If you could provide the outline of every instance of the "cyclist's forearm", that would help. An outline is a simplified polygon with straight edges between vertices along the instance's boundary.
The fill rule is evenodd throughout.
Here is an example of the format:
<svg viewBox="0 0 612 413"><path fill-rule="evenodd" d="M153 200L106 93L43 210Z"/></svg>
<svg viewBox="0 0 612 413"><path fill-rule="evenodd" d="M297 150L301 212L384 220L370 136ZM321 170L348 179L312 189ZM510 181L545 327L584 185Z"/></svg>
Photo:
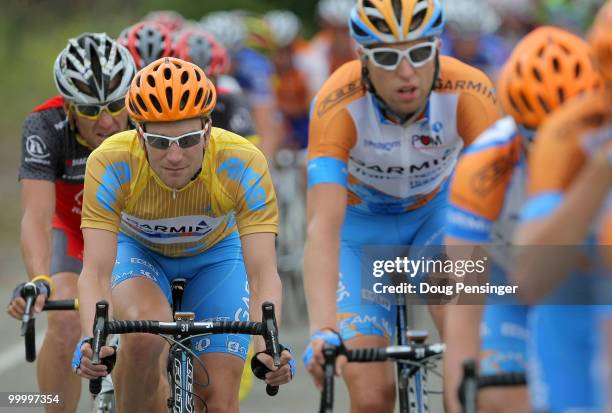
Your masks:
<svg viewBox="0 0 612 413"><path fill-rule="evenodd" d="M316 230L309 234L305 245L304 270L304 285L308 307L310 328L311 332L327 327L336 327L336 293L338 285L339 271L339 234L335 236L325 236Z"/></svg>
<svg viewBox="0 0 612 413"><path fill-rule="evenodd" d="M109 304L109 318L111 313L110 307L111 301L110 276L105 277L94 272L84 269L79 278L78 283L79 314L80 318L82 335L92 335L96 303L100 300L106 300Z"/></svg>
<svg viewBox="0 0 612 413"><path fill-rule="evenodd" d="M29 279L39 275L49 275L52 249L52 232L51 219L43 216L36 216L32 213L25 212L22 218L21 225L21 245L22 255Z"/></svg>
<svg viewBox="0 0 612 413"><path fill-rule="evenodd" d="M253 276L250 277L250 320L255 321L260 321L262 317L261 307L262 303L267 301L273 303L275 307L275 314L278 326L280 329L282 314L282 289L280 277L276 271L271 272ZM256 352L265 350L265 343L261 337L257 337L255 341L255 348Z"/></svg>
<svg viewBox="0 0 612 413"><path fill-rule="evenodd" d="M516 244L521 245L582 245L592 227L593 223L609 193L612 183L611 167L595 160L588 163L567 192L562 204L553 214L541 220L538 225L530 226L524 226L525 230L517 232Z"/></svg>
<svg viewBox="0 0 612 413"><path fill-rule="evenodd" d="M518 246L530 245L534 248L519 248L516 260L517 266L513 272L514 279L519 285L522 296L528 302L534 302L547 294L564 280L576 265L581 256L581 250L570 246L582 245L587 237L608 195L612 181L609 166L591 161L583 170L567 192L563 202L554 213L541 219L522 224L516 232L515 241ZM551 246L569 246L569 248L551 248Z"/></svg>

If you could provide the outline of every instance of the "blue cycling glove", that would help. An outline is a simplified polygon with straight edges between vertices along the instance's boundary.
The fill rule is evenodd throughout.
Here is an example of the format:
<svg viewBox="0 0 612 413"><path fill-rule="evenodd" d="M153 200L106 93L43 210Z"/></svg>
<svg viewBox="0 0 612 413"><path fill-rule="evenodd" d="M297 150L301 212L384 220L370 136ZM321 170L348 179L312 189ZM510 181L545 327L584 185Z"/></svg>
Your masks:
<svg viewBox="0 0 612 413"><path fill-rule="evenodd" d="M82 345L87 341L91 346L93 342L93 337L85 336L77 343L73 357L71 365L74 372L79 368L81 364L81 360L83 356L81 349ZM113 345L111 346L114 350L113 354L105 357L101 359L101 363L107 367L107 372L110 373L114 367L116 362L117 346Z"/></svg>
<svg viewBox="0 0 612 413"><path fill-rule="evenodd" d="M77 343L72 360L72 369L75 373L80 366L83 355L81 349L82 345L86 342L88 342L91 346L92 342L92 337L88 336L85 336Z"/></svg>
<svg viewBox="0 0 612 413"><path fill-rule="evenodd" d="M303 361L305 366L307 367L311 364L313 359L313 355L312 342L319 339L323 340L326 344L338 347L340 350L340 355L346 352L343 341L339 333L335 331L325 330L319 330L312 334L309 340L309 344L303 354Z"/></svg>

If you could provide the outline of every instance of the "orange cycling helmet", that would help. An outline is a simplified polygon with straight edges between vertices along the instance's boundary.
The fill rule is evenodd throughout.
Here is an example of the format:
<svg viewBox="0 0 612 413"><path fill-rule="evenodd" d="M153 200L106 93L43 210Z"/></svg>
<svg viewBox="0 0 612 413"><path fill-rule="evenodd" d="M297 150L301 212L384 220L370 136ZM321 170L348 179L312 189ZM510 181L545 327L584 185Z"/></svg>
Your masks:
<svg viewBox="0 0 612 413"><path fill-rule="evenodd" d="M587 43L575 35L554 27L543 26L526 35L515 48L502 70L498 82L499 95L504 111L513 117L518 124L529 129L536 129L549 113L571 98L586 91L596 89L602 84L600 76L595 67L590 47Z"/></svg>
<svg viewBox="0 0 612 413"><path fill-rule="evenodd" d="M612 1L608 1L599 11L590 34L589 39L594 54L599 66L600 71L608 83L612 83Z"/></svg>
<svg viewBox="0 0 612 413"><path fill-rule="evenodd" d="M159 122L176 121L191 118L209 116L216 104L216 91L212 83L206 76L203 70L196 65L177 58L167 57L157 60L140 70L133 79L126 97L126 106L132 119L138 122Z"/></svg>

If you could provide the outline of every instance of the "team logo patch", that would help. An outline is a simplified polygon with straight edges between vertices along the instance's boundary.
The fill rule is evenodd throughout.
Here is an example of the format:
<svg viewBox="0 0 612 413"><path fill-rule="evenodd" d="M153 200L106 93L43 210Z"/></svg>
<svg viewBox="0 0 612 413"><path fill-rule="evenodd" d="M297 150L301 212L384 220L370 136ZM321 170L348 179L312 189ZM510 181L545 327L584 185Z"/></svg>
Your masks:
<svg viewBox="0 0 612 413"><path fill-rule="evenodd" d="M412 143L415 148L420 149L426 149L440 146L442 143L440 136L432 136L425 134L416 134L412 136Z"/></svg>
<svg viewBox="0 0 612 413"><path fill-rule="evenodd" d="M44 159L50 156L47 147L42 138L37 135L33 135L26 138L26 142L25 147L26 151L31 157L39 159Z"/></svg>
<svg viewBox="0 0 612 413"><path fill-rule="evenodd" d="M195 350L199 352L203 352L205 350L211 345L211 341L210 338L205 337L205 338L196 341L194 345Z"/></svg>

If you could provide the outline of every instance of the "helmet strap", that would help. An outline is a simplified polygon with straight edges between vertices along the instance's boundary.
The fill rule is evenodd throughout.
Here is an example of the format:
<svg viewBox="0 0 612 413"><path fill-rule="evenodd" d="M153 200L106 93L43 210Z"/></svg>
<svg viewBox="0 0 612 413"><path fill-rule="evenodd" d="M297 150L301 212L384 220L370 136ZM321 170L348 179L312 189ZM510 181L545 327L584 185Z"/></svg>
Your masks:
<svg viewBox="0 0 612 413"><path fill-rule="evenodd" d="M435 66L433 80L427 97L420 108L415 111L403 116L392 109L387 104L378 94L369 76L369 71L366 63L368 58L364 57L362 61L362 74L361 72L362 82L365 84L366 88L374 98L374 102L381 111L385 117L389 119L393 122L402 125L412 124L423 111L427 105L428 99L435 87L440 71L439 56L439 52L436 50L435 62Z"/></svg>

